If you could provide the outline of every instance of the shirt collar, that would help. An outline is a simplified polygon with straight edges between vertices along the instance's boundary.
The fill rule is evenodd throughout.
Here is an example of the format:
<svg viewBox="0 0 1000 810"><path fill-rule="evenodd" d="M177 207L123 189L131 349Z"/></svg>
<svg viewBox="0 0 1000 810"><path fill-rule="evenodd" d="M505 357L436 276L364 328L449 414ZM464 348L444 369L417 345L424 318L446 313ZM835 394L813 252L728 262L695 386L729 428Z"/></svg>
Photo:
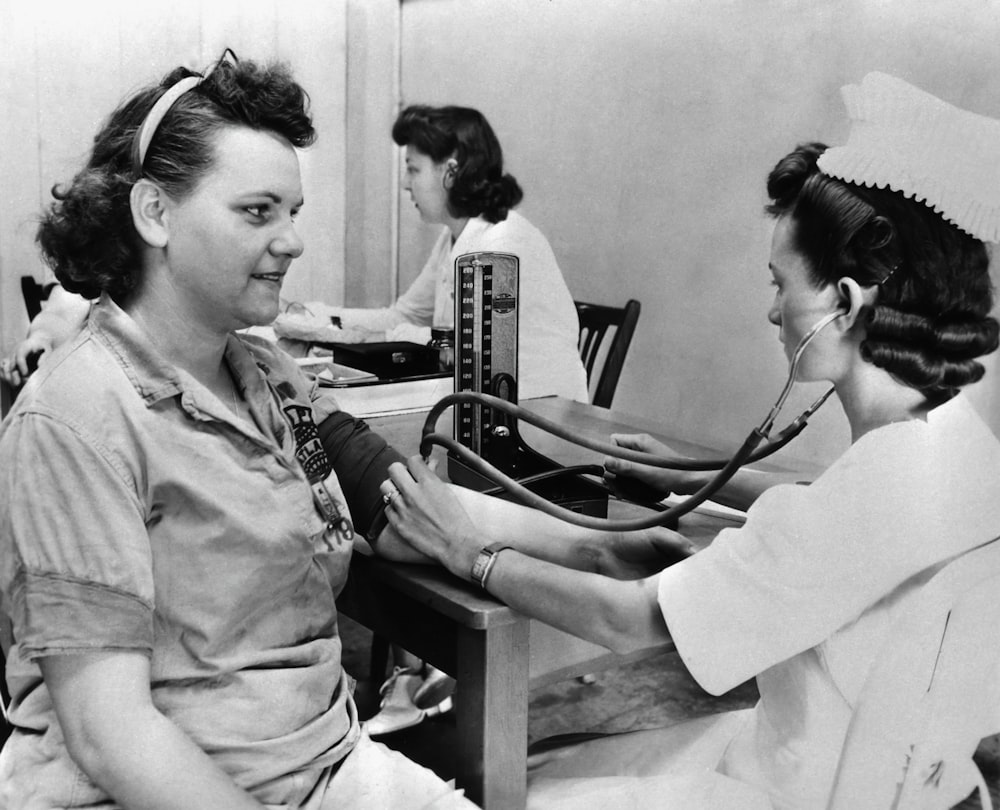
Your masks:
<svg viewBox="0 0 1000 810"><path fill-rule="evenodd" d="M182 394L190 389L182 373L159 353L133 319L105 293L92 308L88 325L98 339L108 347L147 406L152 406L161 400ZM244 395L262 396L266 384L256 359L235 335L229 334L225 354Z"/></svg>
<svg viewBox="0 0 1000 810"><path fill-rule="evenodd" d="M88 324L90 330L113 354L128 378L149 407L161 400L181 393L184 388L176 368L160 355L133 319L110 298L107 293L103 293L100 299L91 309Z"/></svg>

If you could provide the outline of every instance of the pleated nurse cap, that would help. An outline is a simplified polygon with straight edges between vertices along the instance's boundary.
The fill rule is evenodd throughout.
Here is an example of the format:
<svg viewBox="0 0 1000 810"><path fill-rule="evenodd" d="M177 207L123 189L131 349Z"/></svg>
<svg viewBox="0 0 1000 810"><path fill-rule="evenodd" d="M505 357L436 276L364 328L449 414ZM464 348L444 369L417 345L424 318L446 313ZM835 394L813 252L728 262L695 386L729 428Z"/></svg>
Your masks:
<svg viewBox="0 0 1000 810"><path fill-rule="evenodd" d="M965 232L985 242L1000 242L1000 121L957 108L897 78L878 72L871 72L860 83L842 87L842 95L852 124L846 145L829 148L818 160L818 167L824 174L863 186L891 189L924 203Z"/></svg>

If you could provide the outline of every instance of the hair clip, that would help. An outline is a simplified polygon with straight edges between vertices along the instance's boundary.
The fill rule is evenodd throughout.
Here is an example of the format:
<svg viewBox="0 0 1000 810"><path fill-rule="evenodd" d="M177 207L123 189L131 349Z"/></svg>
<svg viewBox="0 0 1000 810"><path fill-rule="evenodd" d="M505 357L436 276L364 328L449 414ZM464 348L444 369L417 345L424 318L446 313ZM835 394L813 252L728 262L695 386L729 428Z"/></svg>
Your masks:
<svg viewBox="0 0 1000 810"><path fill-rule="evenodd" d="M884 285L896 272L902 264L898 262L893 265L885 276L876 282L878 286Z"/></svg>

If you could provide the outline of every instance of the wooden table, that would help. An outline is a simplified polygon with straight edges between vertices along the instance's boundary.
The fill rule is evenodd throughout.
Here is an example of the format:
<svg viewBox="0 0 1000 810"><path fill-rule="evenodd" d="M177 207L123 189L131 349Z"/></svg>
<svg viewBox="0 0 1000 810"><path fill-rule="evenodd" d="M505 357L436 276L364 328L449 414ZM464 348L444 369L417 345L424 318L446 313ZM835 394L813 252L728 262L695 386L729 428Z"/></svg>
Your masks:
<svg viewBox="0 0 1000 810"><path fill-rule="evenodd" d="M622 657L522 616L480 590L435 567L389 563L356 552L347 586L337 603L345 614L457 678L455 704L458 750L456 781L473 801L487 810L521 810L525 801L528 689L662 651L661 647ZM707 449L657 433L654 423L625 414L553 397L524 402L532 411L594 438L606 439L610 433L649 432L683 453L704 454ZM368 419L370 425L405 454L416 453L425 414L418 413ZM521 431L528 444L563 464L600 463L593 452L563 442L522 423ZM696 542L708 542L721 528L738 523L718 515L693 513L681 520L681 532ZM451 415L448 410L437 425L440 432L449 432Z"/></svg>

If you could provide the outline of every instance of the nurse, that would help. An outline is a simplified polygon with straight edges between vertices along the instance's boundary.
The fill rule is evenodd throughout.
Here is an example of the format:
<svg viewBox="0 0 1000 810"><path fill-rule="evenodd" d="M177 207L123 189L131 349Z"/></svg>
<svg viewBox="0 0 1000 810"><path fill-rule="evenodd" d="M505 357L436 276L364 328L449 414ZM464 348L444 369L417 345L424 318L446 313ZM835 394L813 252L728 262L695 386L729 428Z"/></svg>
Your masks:
<svg viewBox="0 0 1000 810"><path fill-rule="evenodd" d="M391 307L371 309L333 307L313 301L303 305L312 316L280 314L273 327L280 337L311 339L317 323L329 328L331 316L338 317L344 329L387 335L385 339L429 342L431 326L454 327L454 261L463 254L489 251L516 254L519 259L519 309L518 386L520 398L556 395L588 402L587 380L578 349L579 326L574 303L547 238L515 209L524 195L514 176L504 173L502 148L487 119L475 108L415 106L403 109L393 126L392 136L396 144L405 148L404 188L425 223L444 226L422 270L408 290Z"/></svg>
<svg viewBox="0 0 1000 810"><path fill-rule="evenodd" d="M686 666L704 690L718 695L755 676L761 700L754 709L586 743L536 763L529 780L530 808L603 808L626 794L635 807L821 808L827 805L852 712L869 669L888 641L893 623L920 599L922 581L941 564L1000 536L1000 444L960 391L985 373L979 357L996 349L998 340L986 242L1000 241L1000 122L959 110L898 79L877 72L843 91L854 123L846 146L802 145L781 159L768 176L769 212L776 218L768 270L775 292L768 316L789 356L809 329L826 316L837 316L809 345L798 368L799 380L832 382L852 430L851 448L809 486L775 485L756 499L742 528L722 531L706 549L652 576L624 581L576 570L558 545L585 533L536 513L472 493L453 494L416 458L393 466L385 486L390 522L407 541L518 610L619 652L672 638ZM971 755L981 734L972 739L935 741L943 766L935 779L920 784L927 807L949 808L975 787ZM899 752L900 777L909 752Z"/></svg>

